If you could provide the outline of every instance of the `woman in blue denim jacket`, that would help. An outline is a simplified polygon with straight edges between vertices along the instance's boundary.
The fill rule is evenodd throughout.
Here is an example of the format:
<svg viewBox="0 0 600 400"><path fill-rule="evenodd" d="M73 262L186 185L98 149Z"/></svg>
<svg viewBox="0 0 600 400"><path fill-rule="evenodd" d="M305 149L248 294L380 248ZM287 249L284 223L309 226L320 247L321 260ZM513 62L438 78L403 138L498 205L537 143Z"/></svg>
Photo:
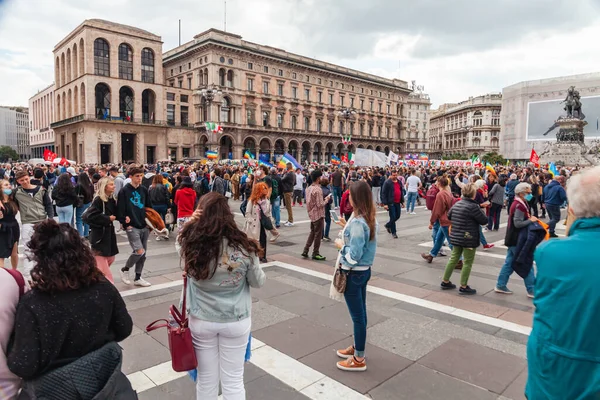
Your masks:
<svg viewBox="0 0 600 400"><path fill-rule="evenodd" d="M377 225L375 208L370 187L366 182L360 181L351 185L349 199L354 211L352 216L346 224L346 220L340 219L340 225L344 226L343 239L337 239L336 244L340 251L339 261L343 270L348 271L346 288L344 293L344 297L354 325L354 345L342 350L337 351L338 356L346 360L336 363L339 369L347 371L366 371L365 352L367 325L366 292L367 284L371 276L371 268L375 255L377 245L376 234Z"/></svg>

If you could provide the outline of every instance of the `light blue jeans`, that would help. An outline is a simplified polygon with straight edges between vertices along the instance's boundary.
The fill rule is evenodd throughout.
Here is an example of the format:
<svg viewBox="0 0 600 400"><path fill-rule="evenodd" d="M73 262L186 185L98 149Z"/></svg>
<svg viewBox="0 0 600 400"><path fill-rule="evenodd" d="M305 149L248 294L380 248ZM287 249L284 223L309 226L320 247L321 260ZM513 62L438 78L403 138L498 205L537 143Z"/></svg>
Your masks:
<svg viewBox="0 0 600 400"><path fill-rule="evenodd" d="M76 209L76 224L77 230L82 237L88 237L89 235L89 225L83 223L82 218L83 213L90 207L91 203L92 202L82 205L84 206L78 207Z"/></svg>
<svg viewBox="0 0 600 400"><path fill-rule="evenodd" d="M432 232L432 238L434 246L435 246L437 234L440 227L440 223L437 219L433 225Z"/></svg>
<svg viewBox="0 0 600 400"><path fill-rule="evenodd" d="M278 196L274 201L272 205L272 216L275 220L276 227L280 226L280 212L281 198Z"/></svg>
<svg viewBox="0 0 600 400"><path fill-rule="evenodd" d="M450 249L454 249L453 248L452 244L450 244L449 232L449 227L440 226L438 230L436 238L433 249L430 251L430 255L434 257L437 257L439 252L443 246L444 240L447 240L449 244Z"/></svg>
<svg viewBox="0 0 600 400"><path fill-rule="evenodd" d="M408 192L407 197L407 212L414 212L415 204L417 199L418 193L419 192Z"/></svg>
<svg viewBox="0 0 600 400"><path fill-rule="evenodd" d="M497 288L502 288L507 286L510 276L514 271L512 267L513 261L515 257L516 246L508 247L507 254L504 265L502 267L498 277L497 284ZM535 285L535 275L533 267L532 267L529 274L524 280L526 288L529 293L533 293Z"/></svg>
<svg viewBox="0 0 600 400"><path fill-rule="evenodd" d="M483 228L480 224L479 229L480 239L480 243L484 246L488 244L483 232Z"/></svg>
<svg viewBox="0 0 600 400"><path fill-rule="evenodd" d="M56 208L57 212L57 215L59 219L59 223L67 223L72 226L73 226L73 221L74 209L73 205L70 205L61 207L57 206Z"/></svg>

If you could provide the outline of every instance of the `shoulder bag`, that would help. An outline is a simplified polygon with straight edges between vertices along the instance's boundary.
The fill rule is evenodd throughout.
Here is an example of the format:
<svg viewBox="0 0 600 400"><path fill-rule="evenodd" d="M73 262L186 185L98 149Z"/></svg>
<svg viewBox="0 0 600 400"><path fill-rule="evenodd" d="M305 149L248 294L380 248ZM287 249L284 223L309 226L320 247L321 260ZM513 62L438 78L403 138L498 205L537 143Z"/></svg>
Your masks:
<svg viewBox="0 0 600 400"><path fill-rule="evenodd" d="M161 328L166 327L168 336L169 347L172 360L172 367L175 372L186 372L197 368L197 362L195 350L193 345L191 333L188 324L188 319L186 307L187 287L187 274L183 275L183 300L181 313L174 305L171 305L169 312L173 320L171 323L165 319L161 319L153 322L146 327L146 331L149 332ZM164 322L161 324L157 323Z"/></svg>
<svg viewBox="0 0 600 400"><path fill-rule="evenodd" d="M82 207L84 204L84 197L81 193L81 186L78 186L77 199L76 197L75 207L78 208Z"/></svg>

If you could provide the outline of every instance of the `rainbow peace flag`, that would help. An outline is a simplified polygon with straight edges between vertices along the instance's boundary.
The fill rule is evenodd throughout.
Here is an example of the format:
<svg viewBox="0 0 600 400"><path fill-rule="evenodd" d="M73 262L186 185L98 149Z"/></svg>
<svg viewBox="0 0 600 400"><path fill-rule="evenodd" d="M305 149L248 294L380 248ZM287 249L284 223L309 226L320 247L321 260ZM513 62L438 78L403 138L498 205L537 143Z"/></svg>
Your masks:
<svg viewBox="0 0 600 400"><path fill-rule="evenodd" d="M218 157L217 151L206 151L206 153L205 154L208 159L217 159Z"/></svg>
<svg viewBox="0 0 600 400"><path fill-rule="evenodd" d="M336 157L338 156L332 155L331 158L331 164L338 165L342 162L341 161L340 158Z"/></svg>
<svg viewBox="0 0 600 400"><path fill-rule="evenodd" d="M253 159L251 160L255 159L253 154L248 150L246 150L244 154L244 158L247 159Z"/></svg>
<svg viewBox="0 0 600 400"><path fill-rule="evenodd" d="M286 152L282 157L279 162L278 165L279 168L286 168L287 163L291 163L295 168L299 168L302 169L302 167L293 156Z"/></svg>
<svg viewBox="0 0 600 400"><path fill-rule="evenodd" d="M274 167L272 166L274 165L269 162L262 160L259 159L258 163L260 164L258 165L263 165L269 168Z"/></svg>
<svg viewBox="0 0 600 400"><path fill-rule="evenodd" d="M485 165L486 170L487 170L492 174L496 176L497 175L495 170L489 162L486 162L486 167Z"/></svg>
<svg viewBox="0 0 600 400"><path fill-rule="evenodd" d="M560 174L554 162L550 162L548 169L549 173L552 174L553 177Z"/></svg>

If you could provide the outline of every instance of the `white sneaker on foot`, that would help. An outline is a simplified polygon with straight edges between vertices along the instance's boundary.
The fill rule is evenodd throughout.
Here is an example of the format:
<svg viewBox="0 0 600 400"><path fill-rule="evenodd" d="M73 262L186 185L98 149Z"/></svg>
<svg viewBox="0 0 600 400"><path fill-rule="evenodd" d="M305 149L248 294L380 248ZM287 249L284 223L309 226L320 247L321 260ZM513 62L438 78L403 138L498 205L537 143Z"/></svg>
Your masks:
<svg viewBox="0 0 600 400"><path fill-rule="evenodd" d="M131 285L131 281L129 277L129 271L126 271L120 270L120 277L122 282L127 285Z"/></svg>
<svg viewBox="0 0 600 400"><path fill-rule="evenodd" d="M273 235L273 236L270 240L271 243L273 243L279 238L281 234L278 231L277 233Z"/></svg>
<svg viewBox="0 0 600 400"><path fill-rule="evenodd" d="M150 283L146 281L142 278L139 279L134 281L134 285L136 286L147 287L151 286L151 283Z"/></svg>
<svg viewBox="0 0 600 400"><path fill-rule="evenodd" d="M294 225L294 224L288 221L288 222L285 223L284 226L289 227L293 227Z"/></svg>

